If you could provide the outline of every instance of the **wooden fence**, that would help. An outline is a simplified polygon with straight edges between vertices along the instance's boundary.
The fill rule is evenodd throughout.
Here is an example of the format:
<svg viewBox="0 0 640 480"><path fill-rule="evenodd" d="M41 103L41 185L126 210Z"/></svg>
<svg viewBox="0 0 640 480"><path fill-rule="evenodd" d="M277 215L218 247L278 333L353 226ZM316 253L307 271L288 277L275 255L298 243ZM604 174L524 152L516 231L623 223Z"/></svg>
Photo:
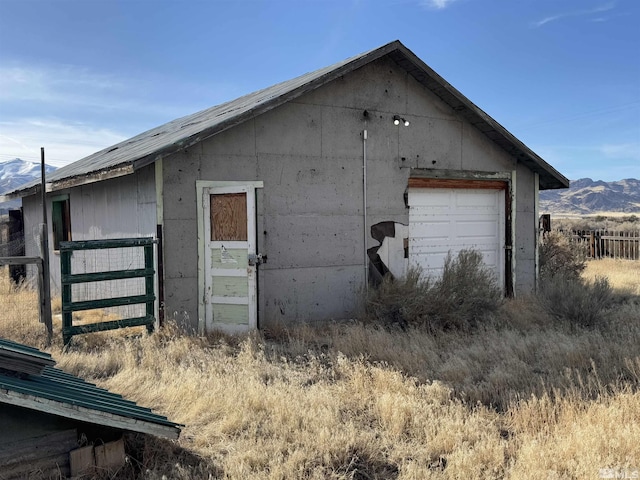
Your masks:
<svg viewBox="0 0 640 480"><path fill-rule="evenodd" d="M24 232L22 214L22 210L9 210L7 214L0 216L0 258L21 257L25 256L25 249ZM18 283L26 277L26 264L13 263L4 263L9 265L9 273L14 282Z"/></svg>
<svg viewBox="0 0 640 480"><path fill-rule="evenodd" d="M27 275L27 265L34 265L37 269L36 275L39 306L39 320L46 327L47 335L47 341L51 342L53 329L52 322L50 286L48 259L48 249L46 241L46 224L39 224L39 247L41 256L25 257L24 231L21 210L11 210L8 215L3 217L0 221L0 267L9 266L9 274L16 285L32 274Z"/></svg>
<svg viewBox="0 0 640 480"><path fill-rule="evenodd" d="M44 287L45 283L44 279L45 271L43 267L43 259L39 257L11 256L13 257L0 257L0 266L24 266L32 264L36 265L37 269L37 280L39 299L39 314L40 322L45 324L49 343L51 341L53 328L52 329L51 300L49 290Z"/></svg>
<svg viewBox="0 0 640 480"><path fill-rule="evenodd" d="M586 246L587 255L591 258L597 259L606 258L610 258L634 260L640 260L640 230L636 231L617 231L603 229L599 230L580 230L571 232L573 240L582 243Z"/></svg>

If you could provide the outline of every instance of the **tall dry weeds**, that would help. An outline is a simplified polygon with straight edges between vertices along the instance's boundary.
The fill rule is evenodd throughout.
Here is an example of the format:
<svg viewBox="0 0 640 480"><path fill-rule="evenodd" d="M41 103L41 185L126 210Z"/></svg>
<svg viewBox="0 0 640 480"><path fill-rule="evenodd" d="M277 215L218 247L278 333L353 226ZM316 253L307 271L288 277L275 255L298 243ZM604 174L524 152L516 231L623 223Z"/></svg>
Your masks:
<svg viewBox="0 0 640 480"><path fill-rule="evenodd" d="M39 307L37 291L26 283L15 284L10 277L7 267L0 267L0 336L43 348L47 342L46 330L44 324L39 322Z"/></svg>
<svg viewBox="0 0 640 480"><path fill-rule="evenodd" d="M128 436L129 462L116 478L342 479L555 478L598 478L602 469L631 474L640 467L640 393L640 307L634 299L607 311L608 328L572 329L541 308L535 298L508 301L472 331L452 330L431 332L424 328L388 329L364 323L282 326L277 336L189 337L170 325L155 334L114 332L78 336L66 352L57 338L51 348L58 366L149 407L186 426L176 443L139 435ZM35 331L34 316L17 313L10 318ZM0 324L3 336L22 332Z"/></svg>

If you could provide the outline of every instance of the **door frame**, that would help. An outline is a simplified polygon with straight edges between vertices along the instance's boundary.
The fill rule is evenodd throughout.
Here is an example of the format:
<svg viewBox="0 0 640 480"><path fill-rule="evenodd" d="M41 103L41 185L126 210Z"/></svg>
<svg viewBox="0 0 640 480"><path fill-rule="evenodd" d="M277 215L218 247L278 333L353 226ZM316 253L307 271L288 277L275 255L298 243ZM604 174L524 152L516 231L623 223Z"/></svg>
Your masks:
<svg viewBox="0 0 640 480"><path fill-rule="evenodd" d="M205 299L206 291L205 280L206 270L205 265L206 243L206 233L203 198L204 190L210 188L241 187L257 189L264 186L262 181L208 181L200 180L196 182L196 202L198 253L198 328L199 335L206 333L206 308ZM256 208L254 221L257 221L258 212Z"/></svg>
<svg viewBox="0 0 640 480"><path fill-rule="evenodd" d="M515 297L516 264L514 238L515 240L516 194L516 171L498 172L468 171L434 170L412 169L408 181L408 188L427 188L494 189L504 191L505 222L504 237L504 275L503 292L506 297Z"/></svg>

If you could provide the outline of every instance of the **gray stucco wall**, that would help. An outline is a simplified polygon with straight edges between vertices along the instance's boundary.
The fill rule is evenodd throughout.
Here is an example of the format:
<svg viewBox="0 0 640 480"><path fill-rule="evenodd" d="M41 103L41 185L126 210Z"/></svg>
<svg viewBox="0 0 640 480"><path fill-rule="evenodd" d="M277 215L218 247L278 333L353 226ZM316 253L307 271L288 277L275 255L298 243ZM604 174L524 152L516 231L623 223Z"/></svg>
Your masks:
<svg viewBox="0 0 640 480"><path fill-rule="evenodd" d="M259 318L262 326L279 321L311 321L321 319L350 317L355 314L364 278L364 250L379 243L369 236L363 241L363 130L367 129L367 233L371 226L382 221L409 222L404 197L411 168L469 170L511 172L516 170L516 279L518 291L532 290L534 283L535 259L534 176L528 169L516 165L513 159L390 60L382 59L299 98L163 160L166 312L196 329L198 322L198 305L196 180L264 181L264 188L257 191L258 251L268 256L268 262L259 268ZM393 114L403 115L411 122L409 127L392 125Z"/></svg>
<svg viewBox="0 0 640 480"><path fill-rule="evenodd" d="M536 197L535 174L521 164L517 166L516 215L515 223L516 237L514 242L516 263L515 274L515 293L530 293L535 290L536 282L536 253L537 231L538 224L535 205Z"/></svg>
<svg viewBox="0 0 640 480"><path fill-rule="evenodd" d="M133 237L156 236L156 214L155 171L152 165L138 171L134 174L54 192L48 195L48 216L52 295L60 294L60 261L59 254L53 250L51 210L51 197L68 194L71 217L71 228L72 240L86 240ZM27 256L39 254L37 234L42 215L39 195L23 198L25 226L25 247Z"/></svg>

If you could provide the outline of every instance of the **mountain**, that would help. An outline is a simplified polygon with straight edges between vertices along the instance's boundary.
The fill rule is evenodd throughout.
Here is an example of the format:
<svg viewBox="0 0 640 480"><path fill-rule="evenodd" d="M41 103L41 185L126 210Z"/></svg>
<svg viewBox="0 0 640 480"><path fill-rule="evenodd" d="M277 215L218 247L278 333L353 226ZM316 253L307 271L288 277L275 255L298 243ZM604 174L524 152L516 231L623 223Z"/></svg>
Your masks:
<svg viewBox="0 0 640 480"><path fill-rule="evenodd" d="M540 192L540 213L562 213L584 215L611 212L630 213L640 213L640 180L630 178L614 182L594 181L588 177L571 181L569 189L557 190L546 190Z"/></svg>
<svg viewBox="0 0 640 480"><path fill-rule="evenodd" d="M0 162L0 195L31 181L36 178L40 178L41 172L41 167L40 163L28 162L17 158L4 162ZM0 213L4 213L7 210L13 208L19 208L21 204L21 200L17 199L6 202L0 203ZM45 164L45 173L53 172L57 168Z"/></svg>

